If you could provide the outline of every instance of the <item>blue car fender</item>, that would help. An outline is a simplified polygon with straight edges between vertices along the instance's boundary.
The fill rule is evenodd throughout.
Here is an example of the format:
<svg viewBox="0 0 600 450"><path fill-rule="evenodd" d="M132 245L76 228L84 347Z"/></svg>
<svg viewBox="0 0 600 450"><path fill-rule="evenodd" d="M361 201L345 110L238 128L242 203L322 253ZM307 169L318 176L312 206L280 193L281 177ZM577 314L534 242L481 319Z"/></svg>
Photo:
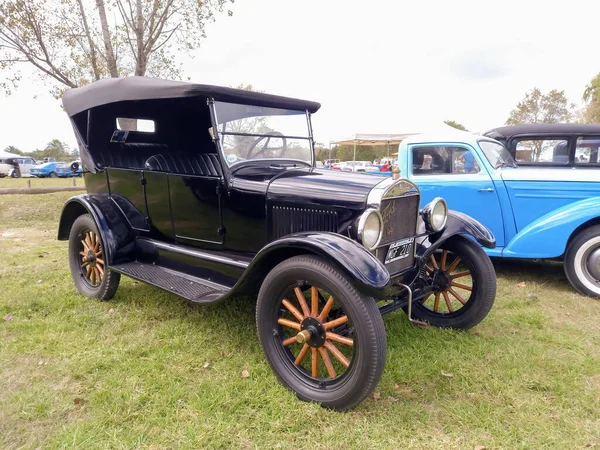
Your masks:
<svg viewBox="0 0 600 450"><path fill-rule="evenodd" d="M533 258L551 258L563 256L570 237L576 229L587 222L600 218L600 197L591 197L561 207L548 213L527 225L511 240L502 252L502 257Z"/></svg>

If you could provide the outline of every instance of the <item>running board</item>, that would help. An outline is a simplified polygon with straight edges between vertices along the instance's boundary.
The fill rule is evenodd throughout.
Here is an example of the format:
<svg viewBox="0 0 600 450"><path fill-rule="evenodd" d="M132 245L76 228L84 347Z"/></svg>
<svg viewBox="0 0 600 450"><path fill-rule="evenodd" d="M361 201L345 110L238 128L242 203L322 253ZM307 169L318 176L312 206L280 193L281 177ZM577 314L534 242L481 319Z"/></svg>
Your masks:
<svg viewBox="0 0 600 450"><path fill-rule="evenodd" d="M212 303L218 300L229 292L229 288L225 286L203 279L186 275L171 269L151 264L136 262L130 262L111 266L110 269L130 277L160 288L191 301L201 303Z"/></svg>

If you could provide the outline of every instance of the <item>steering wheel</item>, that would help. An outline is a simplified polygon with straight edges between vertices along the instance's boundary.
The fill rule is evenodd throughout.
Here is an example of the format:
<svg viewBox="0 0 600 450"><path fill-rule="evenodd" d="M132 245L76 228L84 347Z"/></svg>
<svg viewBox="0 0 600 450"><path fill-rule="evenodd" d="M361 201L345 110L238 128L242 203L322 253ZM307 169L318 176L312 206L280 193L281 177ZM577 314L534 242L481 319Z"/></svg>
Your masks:
<svg viewBox="0 0 600 450"><path fill-rule="evenodd" d="M254 141L249 148L246 158L248 159L252 159L251 155L256 148L259 142L266 139L266 141L262 148L256 152L255 157L266 153L269 149L267 148L272 137L280 137L283 142L283 146L281 147L281 151L278 157L284 157L287 149L287 142L285 136L281 133L277 131L272 131L267 134L269 135L261 136Z"/></svg>

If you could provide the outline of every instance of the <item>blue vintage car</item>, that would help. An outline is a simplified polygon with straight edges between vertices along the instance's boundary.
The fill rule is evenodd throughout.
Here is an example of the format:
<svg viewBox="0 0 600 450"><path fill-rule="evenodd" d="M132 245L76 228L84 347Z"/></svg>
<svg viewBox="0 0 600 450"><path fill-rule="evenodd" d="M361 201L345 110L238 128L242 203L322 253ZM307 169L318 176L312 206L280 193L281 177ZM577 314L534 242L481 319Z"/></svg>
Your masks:
<svg viewBox="0 0 600 450"><path fill-rule="evenodd" d="M58 176L62 178L65 177L81 177L83 172L80 161L74 161L70 163L62 163L56 167L56 172Z"/></svg>
<svg viewBox="0 0 600 450"><path fill-rule="evenodd" d="M48 162L41 164L33 166L30 171L31 176L42 178L46 177L55 178L59 176L57 172L57 167L65 163L53 161L55 162Z"/></svg>
<svg viewBox="0 0 600 450"><path fill-rule="evenodd" d="M421 204L425 205L436 197L443 196L453 208L474 218L488 227L496 237L496 248L484 250L491 256L509 258L543 258L563 260L566 276L576 289L586 295L600 297L600 176L596 170L575 168L570 170L550 168L518 167L514 159L502 144L493 139L461 132L444 135L418 135L407 138L399 146L399 167L402 174L417 184L421 191Z"/></svg>

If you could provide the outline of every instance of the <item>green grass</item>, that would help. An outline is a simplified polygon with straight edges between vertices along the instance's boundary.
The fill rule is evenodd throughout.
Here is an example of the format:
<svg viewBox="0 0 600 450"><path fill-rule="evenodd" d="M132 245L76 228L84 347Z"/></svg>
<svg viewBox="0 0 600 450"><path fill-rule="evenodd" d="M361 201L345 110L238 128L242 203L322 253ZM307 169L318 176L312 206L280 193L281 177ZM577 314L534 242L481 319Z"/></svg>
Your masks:
<svg viewBox="0 0 600 450"><path fill-rule="evenodd" d="M83 178L78 177L72 178L47 178L25 177L15 179L6 177L4 178L0 178L0 188L27 188L27 183L29 180L32 188L64 187L73 186L73 180L75 180L76 186L85 186Z"/></svg>
<svg viewBox="0 0 600 450"><path fill-rule="evenodd" d="M485 322L468 332L413 327L400 312L384 317L388 338L387 366L376 394L348 413L336 413L298 400L277 382L262 354L256 338L253 300L245 298L210 307L195 306L173 295L125 278L113 301L104 303L78 296L68 270L66 243L55 240L61 206L71 193L36 195L0 195L0 448L190 448L309 448L472 449L479 445L490 448L587 448L600 445L600 301L577 295L568 284L558 263L496 263L499 280L497 302ZM243 370L250 371L250 378L240 377ZM11 321L1 320L12 313Z"/></svg>

